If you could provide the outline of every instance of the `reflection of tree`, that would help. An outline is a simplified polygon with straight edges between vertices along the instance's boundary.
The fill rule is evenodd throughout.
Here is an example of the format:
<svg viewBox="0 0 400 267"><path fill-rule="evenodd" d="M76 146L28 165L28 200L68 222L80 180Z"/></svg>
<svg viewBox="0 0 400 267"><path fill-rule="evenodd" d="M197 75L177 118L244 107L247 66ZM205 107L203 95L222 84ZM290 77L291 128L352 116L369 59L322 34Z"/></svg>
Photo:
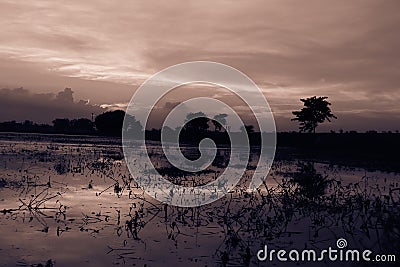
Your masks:
<svg viewBox="0 0 400 267"><path fill-rule="evenodd" d="M398 202L393 202L383 195L374 197L365 194L365 189L356 184L342 186L340 182L332 181L318 173L312 163L299 163L297 171L292 179L283 179L276 187L269 187L265 185L254 193L249 193L243 184L224 198L213 204L197 208L182 208L145 202L143 197L137 198L131 197L135 204L136 210L144 211L148 209L153 212L143 212L143 228L149 219L164 223L166 237L177 247L188 236L205 233L214 228L216 233L223 232L223 237L219 246L215 252L213 260L223 266L234 265L247 266L258 263L255 255L258 249L264 244L270 244L280 239L291 240L291 236L300 234L290 230L289 225L304 220L311 220L310 227L310 242L319 241L321 233L325 233L334 227L342 227L344 233L351 233L355 235L368 236L379 225L387 227L387 231L395 229L392 222L398 221L400 217ZM116 254L121 256L116 247ZM386 214L390 214L390 219Z"/></svg>
<svg viewBox="0 0 400 267"><path fill-rule="evenodd" d="M120 162L119 149L101 152L102 158L92 161L84 158L82 166L72 159L66 171L70 174L82 173L87 178L93 180L93 187L88 191L98 195L100 202L103 192L112 193L121 200L106 209L88 211L80 217L69 213L66 207L58 204L51 209L43 209L46 202L46 208L53 201L42 202L55 194L50 190L58 190L62 185L48 180L31 182L27 179L10 183L6 178L0 180L0 187L11 187L22 191L25 186L35 189L37 193L30 197L32 191L22 193L28 197L20 208L1 210L1 216L26 223L37 223L34 216L46 211L53 214L54 218L41 215L45 224L40 224L42 231L56 232L62 239L64 231L76 231L98 237L113 232L118 241L110 243L109 253L120 263L137 264L140 257L142 261L149 260L139 252L138 244L150 246L152 241L147 238L149 233L160 231L165 235L157 237L159 242L170 244L180 252L183 246L189 246L185 241L200 240L202 236L209 235L216 246L214 253L209 253L207 260L216 264L225 265L247 266L259 264L256 258L257 251L265 244L273 246L278 243L282 247L292 248L291 242L302 235L307 237L306 243L326 248L323 240L334 243L337 233L349 238L377 241L373 252L392 252L398 247L400 214L399 195L400 190L394 184L385 189L371 184L365 176L360 182L344 185L318 173L313 163L300 163L296 166L276 161L273 172L286 166L298 167L294 175L291 168L286 169L288 175L274 176L278 184L273 186L264 185L255 192L248 192L244 182L225 197L212 204L196 208L183 208L170 206L151 200L143 193ZM109 187L100 193L96 186L99 180L109 182ZM47 228L46 220L57 220L57 228ZM29 222L26 216L28 212L33 219ZM304 225L300 233L298 225ZM46 189L42 194L40 188ZM165 253L171 253L166 248Z"/></svg>
<svg viewBox="0 0 400 267"><path fill-rule="evenodd" d="M327 178L327 176L323 176L317 172L314 166L314 162L299 162L298 165L297 171L294 175L292 181L298 184L298 193L310 199L315 199L324 194L326 189L330 182Z"/></svg>

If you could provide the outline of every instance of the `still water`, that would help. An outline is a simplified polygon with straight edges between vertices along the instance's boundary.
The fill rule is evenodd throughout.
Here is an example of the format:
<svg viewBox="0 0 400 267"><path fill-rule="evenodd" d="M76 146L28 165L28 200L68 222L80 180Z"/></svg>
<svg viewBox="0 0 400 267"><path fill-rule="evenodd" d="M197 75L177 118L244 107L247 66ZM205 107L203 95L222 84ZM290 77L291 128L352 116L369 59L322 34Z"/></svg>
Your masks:
<svg viewBox="0 0 400 267"><path fill-rule="evenodd" d="M300 161L295 158L275 161L264 185L255 193L247 191L245 179L226 196L215 202L198 208L181 208L164 205L146 195L137 185L127 169L118 140L104 138L11 134L1 134L0 139L0 266L87 266L110 266L115 265L138 266L288 266L280 261L260 262L255 254L266 245L274 249L311 249L320 250L336 246L337 239L345 238L350 249L368 249L377 254L397 254L400 246L399 174L376 171L372 172L359 168L351 168L329 164ZM192 176L178 173L164 164L157 145L153 144L150 150L152 161L168 180L180 183L203 184L216 178L224 166L223 160L202 174ZM330 262L326 260L315 265L338 266L361 265L349 262ZM258 157L254 154L244 177L250 178ZM371 263L367 266L386 266L386 263ZM297 265L313 265L308 262L301 262Z"/></svg>

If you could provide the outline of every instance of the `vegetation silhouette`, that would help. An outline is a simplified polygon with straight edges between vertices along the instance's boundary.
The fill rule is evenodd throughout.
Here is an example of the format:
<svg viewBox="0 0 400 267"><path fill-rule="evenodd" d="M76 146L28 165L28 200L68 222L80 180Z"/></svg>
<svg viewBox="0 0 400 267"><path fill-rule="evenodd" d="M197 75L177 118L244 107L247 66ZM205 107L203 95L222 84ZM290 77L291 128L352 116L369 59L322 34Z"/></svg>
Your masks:
<svg viewBox="0 0 400 267"><path fill-rule="evenodd" d="M52 121L55 133L64 133L68 132L76 134L93 134L95 131L94 124L91 120L84 118L70 120L65 118L63 119L56 119Z"/></svg>
<svg viewBox="0 0 400 267"><path fill-rule="evenodd" d="M332 181L327 178L327 176L324 176L317 172L314 162L309 161L305 162L299 161L297 165L297 170L292 177L292 181L298 185L297 192L303 195L311 200L315 200L324 195L327 188Z"/></svg>
<svg viewBox="0 0 400 267"><path fill-rule="evenodd" d="M291 121L299 121L299 128L301 132L311 132L315 133L317 126L322 123L326 120L330 122L332 118L333 119L338 119L331 111L330 107L328 107L332 104L325 99L329 98L325 96L321 97L314 96L309 98L303 99L299 99L304 103L304 107L299 111L293 111L292 114L296 116Z"/></svg>
<svg viewBox="0 0 400 267"><path fill-rule="evenodd" d="M278 240L290 241L292 235L299 235L290 225L309 223L309 242L315 246L322 240L332 238L326 233L333 230L357 238L371 238L378 230L383 233L374 237L382 252L391 252L400 245L399 227L400 217L398 184L385 183L378 186L363 176L358 182L343 185L340 180L320 173L310 155L314 155L318 160L324 159L324 155L329 155L329 162L333 164L332 156L347 160L340 153L350 153L350 159L358 158L362 154L372 153L374 161L378 157L376 152L383 152L388 155L386 148L400 147L397 133L377 134L375 130L364 134L354 132L307 135L296 133L278 133L278 147L290 148L283 152L278 149L277 158L273 165L270 178L277 183L273 186L265 184L255 192L249 192L247 186L243 181L224 198L212 204L195 208L181 208L151 201L139 187L124 165L120 143L116 142L116 148L100 146L89 147L85 155L84 145L76 149L76 159L72 155L71 145L59 145L60 137L46 137L50 144L42 151L23 149L24 161L32 161L32 166L48 163L48 176L33 170L18 169L18 173L21 178L12 180L12 175L0 179L0 190L11 189L26 197L17 200L15 205L0 210L0 215L11 220L39 224L44 234L55 230L59 238L64 232L77 231L96 237L111 228L116 236L123 239L123 244L120 248L117 243L112 243L107 254L111 254L123 263L137 262L137 243L150 242L142 232L156 226L165 239L176 247L205 233L215 234L218 245L211 260L223 266L239 265L246 266L258 264L255 254L262 245ZM53 126L36 124L30 121L8 123L7 126L25 129L45 129L54 133L86 133L120 137L122 130L136 134L142 133L143 128L139 121L119 110L99 114L93 123L90 119L54 119ZM129 207L118 204L109 207L108 213L90 210L83 212L81 219L60 202L60 196L69 192L67 184L57 181L57 176L80 175L87 185L84 189L98 197L114 193L116 197L123 198ZM188 113L182 132L182 140L196 142L208 136L220 144L228 144L226 114L217 114L213 120L205 118L190 119L205 113ZM229 150L218 150L218 156L212 164L213 170L207 170L194 177L162 163L163 156L156 151L149 155L153 163L159 164L159 170L163 176L177 184L198 186L215 179L228 162ZM296 114L304 120L301 131L314 132L318 124L335 117L331 112L326 97L314 98L325 103L314 106L303 100L305 107ZM267 133L256 133L252 125L247 125L240 130L247 133L254 144L257 137ZM160 140L160 129L145 131L153 140ZM294 154L298 158L304 156L307 160L289 164L284 160L291 159ZM305 121L313 111L308 110L301 113L306 108L317 110L318 116L310 116L314 121ZM398 151L395 155L390 155L398 168ZM164 128L171 134L180 129ZM196 156L197 151L188 149L188 153ZM24 220L25 214L29 214L29 222ZM101 182L107 182L106 186L100 187ZM332 174L336 167L330 166ZM299 150L307 152L300 155ZM123 130L124 117L126 124ZM379 141L371 144L371 140Z"/></svg>
<svg viewBox="0 0 400 267"><path fill-rule="evenodd" d="M135 117L125 113L125 111L121 110L116 110L114 111L109 111L99 115L95 119L95 124L96 128L99 132L101 134L109 136L121 136L123 131L130 132L134 133L133 137L139 137L139 133L143 130L141 123L135 119ZM123 128L125 118L125 130Z"/></svg>
<svg viewBox="0 0 400 267"><path fill-rule="evenodd" d="M223 128L223 126L225 126L227 122L226 117L227 119L228 115L224 113L222 113L214 116L212 122L214 126L215 131L217 132L221 132Z"/></svg>
<svg viewBox="0 0 400 267"><path fill-rule="evenodd" d="M122 128L125 115L125 112L121 110L117 110L113 111L109 111L99 115L96 117L94 122L97 129L101 134L115 136L121 136L122 132Z"/></svg>
<svg viewBox="0 0 400 267"><path fill-rule="evenodd" d="M38 229L38 234L55 235L60 238L58 242L63 242L64 234L70 232L97 237L99 241L109 238L107 255L114 257L116 262L125 265L147 263L151 260L140 248L140 244L152 245L153 236L148 233L156 233L157 242L177 248L188 247L190 252L207 247L207 255L200 256L193 253L181 260L189 262L204 260L218 265L235 266L252 266L258 264L257 251L265 244L273 246L279 245L283 248L294 248L291 242L306 236L304 243L323 248L335 242L338 235L344 235L350 241L363 240L371 243L375 253L398 253L400 226L399 184L388 180L378 184L366 175L345 185L337 176L338 167L326 165L324 175L313 162L276 160L266 183L255 192L249 192L246 183L242 182L224 198L212 204L194 208L175 207L152 201L139 187L122 162L122 152L119 144L105 148L103 141L97 146L83 146L51 142L51 148L46 143L41 148L33 144L29 147L18 148L12 143L6 144L11 155L8 161L3 156L4 162L14 161L17 153L25 159L26 165L18 165L15 176L4 176L0 181L0 190L9 190L18 193L12 203L0 210L2 222L9 221L16 224L25 224ZM106 207L99 210L97 205L86 206L87 210L76 212L73 205L64 206L61 201L68 200L60 195L70 194L71 189L64 179L69 176L75 176L89 185L79 191L97 196L99 203L107 203ZM212 252L208 243L201 243L208 236L212 236ZM193 179L194 185L200 185L200 179ZM351 246L363 246L361 241ZM51 165L55 168L37 168ZM169 176L176 176L176 173L165 173ZM196 240L195 246L188 245ZM62 156L61 151L68 152ZM69 153L78 149L75 154ZM165 253L171 252L166 248Z"/></svg>
<svg viewBox="0 0 400 267"><path fill-rule="evenodd" d="M336 164L342 164L352 166L362 166L372 170L376 168L395 171L400 169L398 162L400 158L400 139L397 132L388 131L379 133L375 130L370 130L365 133L361 133L354 131L341 131L337 132L333 131L329 133L315 133L311 136L295 132L277 132L277 151L276 156L280 157L289 150L300 158L309 159L329 160ZM13 121L0 123L0 132L14 132L56 134L104 136L110 136L120 138L123 130L132 138L140 138L145 131L146 142L161 142L161 129L144 130L139 121L122 110L115 110L98 115L93 122L86 118L74 119L58 118L52 121L54 125L38 124L28 120L20 123ZM207 138L212 139L218 147L230 147L228 132L237 144L242 141L237 133L230 131L226 114L216 114L213 120L205 117L189 120L198 115L205 116L204 112L200 111L196 113L189 113L186 118L186 123L183 128L174 129L164 126L164 132L167 141L174 142L174 137L180 130L179 141L182 145L197 146L202 139ZM246 131L252 148L258 148L261 143L261 137L270 138L271 133L261 133L256 131L252 125L246 125L241 131ZM303 102L323 102L319 105L313 106L312 110L317 109L322 105L324 111L320 117L328 111L329 117L334 116L331 112L326 97L313 97ZM310 126L309 131L315 132L315 127L320 123L306 122L303 127ZM304 107L299 113L313 114L308 107ZM126 129L122 129L124 116ZM194 160L198 157L192 154ZM221 164L225 164L223 159Z"/></svg>
<svg viewBox="0 0 400 267"><path fill-rule="evenodd" d="M206 133L207 133L210 127L209 123L210 121L211 120L206 117L206 114L200 111L201 112L193 113L188 113L185 120L184 124L181 130L181 137L185 139L186 140L191 140L191 139L195 142L200 141L196 139L198 139Z"/></svg>

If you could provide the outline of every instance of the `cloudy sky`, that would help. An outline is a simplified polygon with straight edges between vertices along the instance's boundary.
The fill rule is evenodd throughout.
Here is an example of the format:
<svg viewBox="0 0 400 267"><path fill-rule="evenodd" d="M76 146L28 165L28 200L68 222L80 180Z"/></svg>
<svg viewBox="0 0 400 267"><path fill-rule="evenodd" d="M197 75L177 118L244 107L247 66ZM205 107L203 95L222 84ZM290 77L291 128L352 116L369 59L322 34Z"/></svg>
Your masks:
<svg viewBox="0 0 400 267"><path fill-rule="evenodd" d="M57 116L77 116L89 116L102 111L99 107L125 106L139 85L150 76L166 67L187 61L207 60L225 63L242 71L255 81L265 94L275 115L279 131L296 129L296 123L290 121L291 111L302 107L299 98L317 95L328 96L338 120L333 123L322 126L321 130L337 129L354 130L395 130L400 128L400 59L399 55L400 37L398 26L400 22L400 1L174 1L115 1L97 0L75 1L14 1L0 0L0 89L0 120L27 118L48 121L53 107ZM60 111L60 94L67 87L71 87L74 93ZM210 88L208 93L201 89L200 95L215 95L220 91ZM179 94L174 94L167 102L180 102Z"/></svg>

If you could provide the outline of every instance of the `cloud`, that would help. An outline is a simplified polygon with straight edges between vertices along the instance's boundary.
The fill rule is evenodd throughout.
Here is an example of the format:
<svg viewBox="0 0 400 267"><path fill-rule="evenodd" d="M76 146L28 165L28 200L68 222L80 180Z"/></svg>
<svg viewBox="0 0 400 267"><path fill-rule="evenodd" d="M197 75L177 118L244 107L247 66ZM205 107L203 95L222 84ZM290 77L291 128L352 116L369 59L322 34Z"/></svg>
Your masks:
<svg viewBox="0 0 400 267"><path fill-rule="evenodd" d="M49 123L56 118L79 118L83 117L87 118L91 118L92 114L97 115L105 111L105 110L96 105L92 105L87 101L82 100L74 101L72 89L68 88L61 91L56 94L52 93L33 93L28 90L21 88L15 89L0 89L0 121L7 121L14 120L18 121L31 120L40 123Z"/></svg>
<svg viewBox="0 0 400 267"><path fill-rule="evenodd" d="M266 1L183 1L171 0L166 5L148 1L126 1L116 4L106 0L70 1L61 3L45 0L22 2L3 0L0 4L0 85L44 88L46 82L50 93L58 86L72 86L80 97L89 98L97 103L109 105L128 102L134 90L142 81L163 68L182 62L196 60L212 60L231 65L249 75L263 90L283 129L295 129L296 125L286 121L291 115L291 111L298 108L299 98L315 95L328 95L333 104L333 109L343 115L332 127L352 126L347 122L353 120L355 127L362 128L376 126L391 128L399 123L398 103L400 99L400 59L397 55L400 39L397 28L400 23L399 1L330 1L329 4L315 0L305 2L276 0Z"/></svg>

